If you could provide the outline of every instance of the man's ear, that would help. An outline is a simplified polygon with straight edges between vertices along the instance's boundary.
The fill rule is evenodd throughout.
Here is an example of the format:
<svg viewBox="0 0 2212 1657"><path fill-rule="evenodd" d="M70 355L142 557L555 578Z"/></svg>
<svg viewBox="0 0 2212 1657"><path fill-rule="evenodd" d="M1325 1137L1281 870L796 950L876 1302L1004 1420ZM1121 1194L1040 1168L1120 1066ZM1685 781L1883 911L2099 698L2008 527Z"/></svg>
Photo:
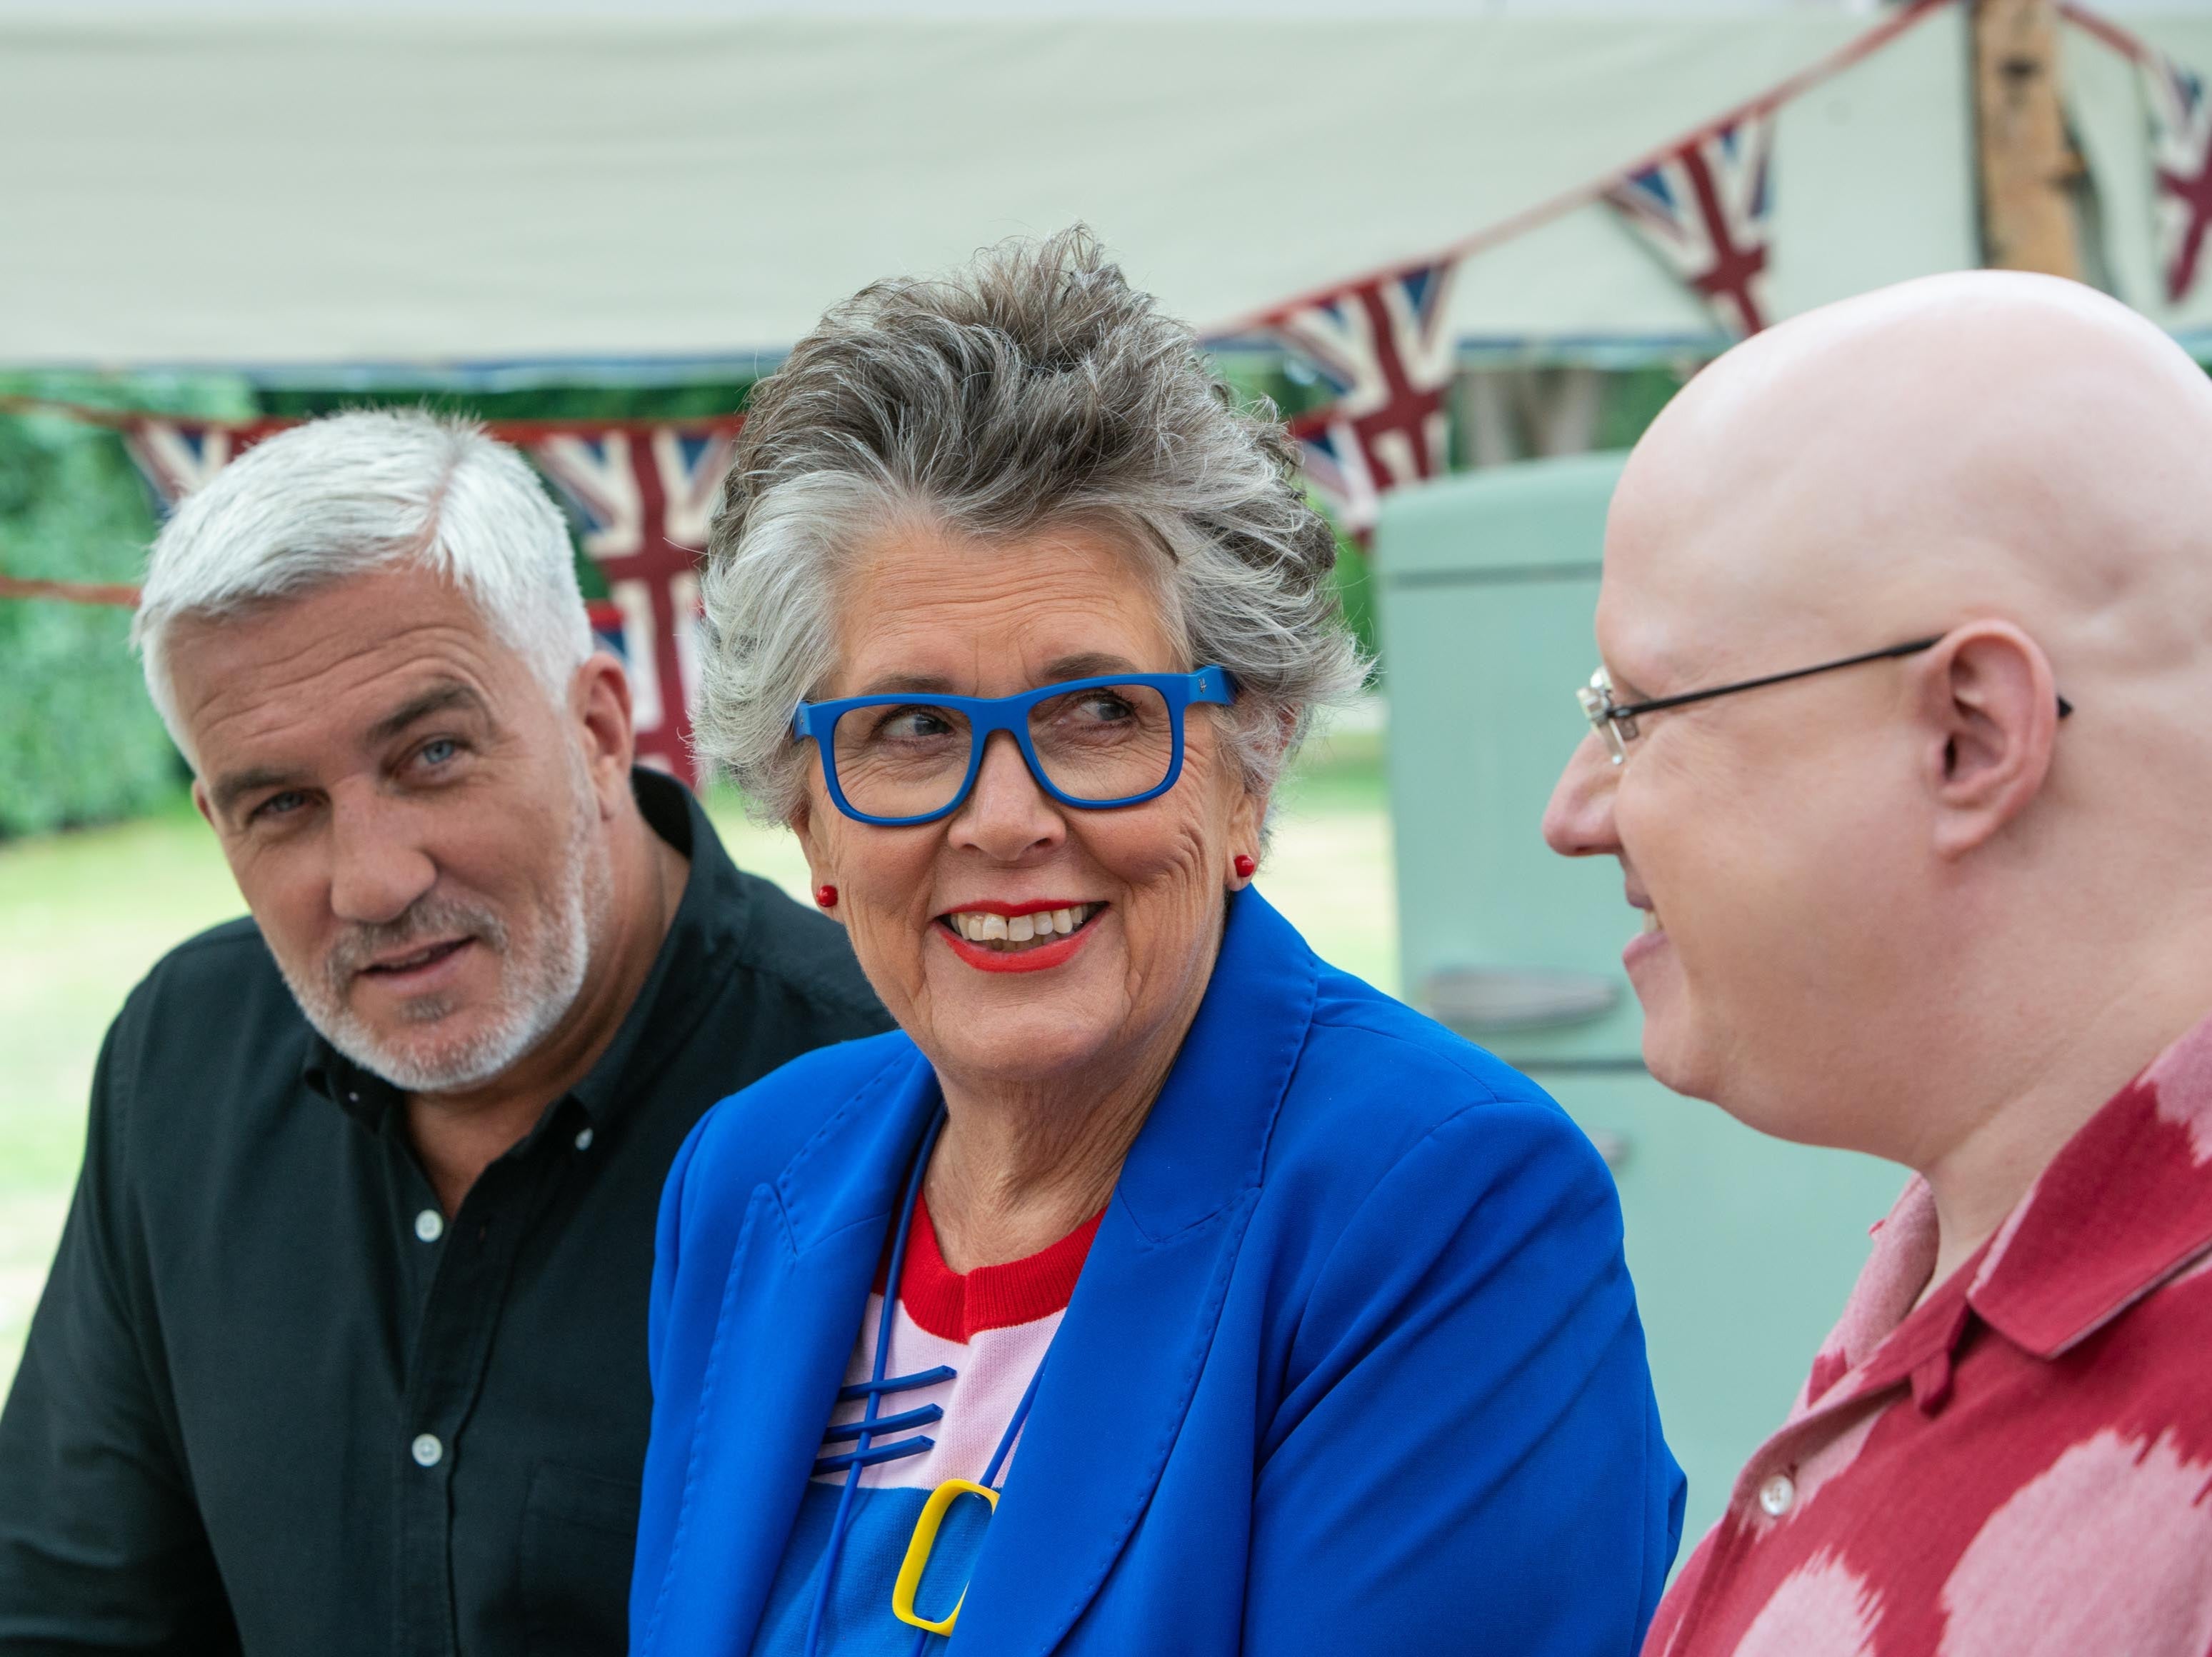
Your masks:
<svg viewBox="0 0 2212 1657"><path fill-rule="evenodd" d="M1948 858L1963 855L1990 840L2022 812L2040 790L2051 762L2058 719L2058 695L2051 664L2035 640L2008 622L1986 621L1966 624L1948 635L1920 665L1923 713L1929 734L1929 780L1936 810L1936 851Z"/></svg>
<svg viewBox="0 0 2212 1657"><path fill-rule="evenodd" d="M580 729L586 758L605 812L612 812L630 798L629 778L635 752L630 695L626 672L619 661L607 652L596 652L578 668L571 684L572 713Z"/></svg>
<svg viewBox="0 0 2212 1657"><path fill-rule="evenodd" d="M216 823L210 798L203 780L195 774L191 784L191 796L196 809L210 827L219 830L220 826Z"/></svg>

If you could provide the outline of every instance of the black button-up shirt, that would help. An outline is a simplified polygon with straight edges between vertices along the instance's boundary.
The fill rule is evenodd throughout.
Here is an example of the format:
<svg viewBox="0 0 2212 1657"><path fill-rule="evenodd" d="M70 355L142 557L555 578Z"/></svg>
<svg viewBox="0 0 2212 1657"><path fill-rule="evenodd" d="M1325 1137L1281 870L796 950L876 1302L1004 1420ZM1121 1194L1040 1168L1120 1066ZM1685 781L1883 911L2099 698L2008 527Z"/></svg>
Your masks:
<svg viewBox="0 0 2212 1657"><path fill-rule="evenodd" d="M307 1027L250 920L220 926L174 950L132 994L108 1035L94 1079L86 1164L0 1428L0 1653L238 1650L277 1657L385 1654L620 1653L649 1407L645 1331L657 1204L672 1156L707 1106L805 1050L888 1027L837 928L731 864L702 811L676 783L641 771L635 789L653 828L691 859L686 892L646 985L593 1071L478 1180L449 1223L410 1146L400 1094L335 1053Z"/></svg>

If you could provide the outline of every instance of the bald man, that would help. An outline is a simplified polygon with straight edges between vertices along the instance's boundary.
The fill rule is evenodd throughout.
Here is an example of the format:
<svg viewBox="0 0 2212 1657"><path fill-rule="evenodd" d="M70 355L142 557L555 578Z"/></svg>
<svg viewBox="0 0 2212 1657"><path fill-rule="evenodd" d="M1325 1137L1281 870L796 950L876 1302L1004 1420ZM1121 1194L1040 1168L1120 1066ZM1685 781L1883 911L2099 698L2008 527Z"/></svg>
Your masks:
<svg viewBox="0 0 2212 1657"><path fill-rule="evenodd" d="M1563 855L1614 857L1644 927L1623 956L1645 1012L1644 1055L1653 1075L1771 1135L1887 1157L1914 1171L1785 1425L1756 1454L1656 1616L1646 1656L2205 1653L2212 1648L2212 381L2157 329L2089 289L2046 278L1978 272L1919 281L1802 316L1728 353L1678 396L1632 454L1611 509L1595 631L1604 667L1583 697L1594 726L1559 780L1545 834Z"/></svg>

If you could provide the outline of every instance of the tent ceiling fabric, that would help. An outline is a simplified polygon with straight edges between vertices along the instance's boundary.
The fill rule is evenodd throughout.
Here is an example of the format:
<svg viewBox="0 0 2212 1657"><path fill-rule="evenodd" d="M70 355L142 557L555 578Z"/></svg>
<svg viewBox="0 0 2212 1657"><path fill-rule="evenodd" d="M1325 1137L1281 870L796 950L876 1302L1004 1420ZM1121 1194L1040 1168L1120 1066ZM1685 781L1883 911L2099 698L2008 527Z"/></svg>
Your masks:
<svg viewBox="0 0 2212 1657"><path fill-rule="evenodd" d="M1795 10L1753 17L1022 21L337 17L0 22L0 364L281 365L741 359L787 348L830 302L881 273L942 269L985 242L1086 219L1168 307L1202 325L1437 245L1635 156L1832 50L1868 26L1865 17ZM1962 25L1944 15L1785 110L1777 144L1772 298L1784 313L1877 282L1971 262L1972 214ZM1707 334L1703 315L1601 208L1587 209L1462 267L1453 307L1465 339L1662 341Z"/></svg>

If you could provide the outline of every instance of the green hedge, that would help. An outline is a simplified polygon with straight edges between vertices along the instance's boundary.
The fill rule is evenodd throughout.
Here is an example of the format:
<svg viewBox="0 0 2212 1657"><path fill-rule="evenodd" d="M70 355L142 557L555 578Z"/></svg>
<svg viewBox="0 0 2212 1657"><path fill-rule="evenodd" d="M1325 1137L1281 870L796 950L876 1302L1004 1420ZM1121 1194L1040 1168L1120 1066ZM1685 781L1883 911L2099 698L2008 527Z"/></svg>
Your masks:
<svg viewBox="0 0 2212 1657"><path fill-rule="evenodd" d="M0 600L0 837L139 815L177 787L183 768L145 695L137 660L129 647L126 611L43 600ZM135 470L115 434L61 417L0 417L0 570L16 576L90 582L136 582L153 526L151 512ZM0 376L0 391L33 397L225 414L250 413L250 397L233 383L118 385L88 375Z"/></svg>
<svg viewBox="0 0 2212 1657"><path fill-rule="evenodd" d="M184 772L145 696L122 611L44 602L0 600L0 837L138 815L176 786ZM135 581L155 524L136 473L115 435L60 418L0 416L0 573L100 583ZM343 407L401 403L465 410L485 417L678 417L722 414L744 404L749 379L674 386L570 386L460 395L378 391L252 390L240 379L216 376L112 379L82 374L0 375L0 391L66 401L237 417L264 412L307 416ZM1668 369L1607 376L1600 446L1624 446L1635 438L1680 382ZM1267 396L1292 416L1320 400L1324 391L1276 358L1224 363L1238 394ZM1370 653L1376 647L1367 560L1348 542L1342 543L1337 578L1347 619ZM598 572L580 557L580 572L592 597L605 593Z"/></svg>
<svg viewBox="0 0 2212 1657"><path fill-rule="evenodd" d="M0 838L140 816L176 790L186 774L146 695L123 610L50 601L0 599ZM0 574L98 584L137 582L155 523L142 483L117 435L64 417L0 416ZM0 392L64 402L239 418L262 412L302 415L379 404L428 404L492 416L662 417L723 413L742 403L744 384L645 388L558 388L459 398L418 393L254 392L243 381L226 376L115 379L84 374L0 374ZM580 556L587 595L604 596L604 580Z"/></svg>

